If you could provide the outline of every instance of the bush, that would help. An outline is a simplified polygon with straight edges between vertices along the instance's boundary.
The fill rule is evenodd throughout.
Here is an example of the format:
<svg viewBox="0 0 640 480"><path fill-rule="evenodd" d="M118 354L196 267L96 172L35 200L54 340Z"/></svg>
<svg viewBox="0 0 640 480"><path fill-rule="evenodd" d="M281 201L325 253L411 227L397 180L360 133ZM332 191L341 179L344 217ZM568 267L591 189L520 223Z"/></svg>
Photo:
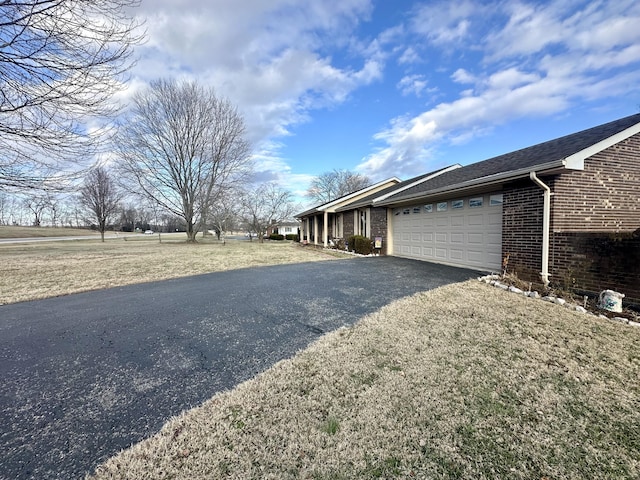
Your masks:
<svg viewBox="0 0 640 480"><path fill-rule="evenodd" d="M300 240L298 235L296 234L287 234L285 237L286 240L290 240L295 242L299 242Z"/></svg>
<svg viewBox="0 0 640 480"><path fill-rule="evenodd" d="M368 255L372 252L372 243L370 239L366 237L358 235L350 236L347 240L348 250L357 253L357 254Z"/></svg>
<svg viewBox="0 0 640 480"><path fill-rule="evenodd" d="M279 241L284 240L284 235L280 234L270 234L269 239L272 240L277 240Z"/></svg>

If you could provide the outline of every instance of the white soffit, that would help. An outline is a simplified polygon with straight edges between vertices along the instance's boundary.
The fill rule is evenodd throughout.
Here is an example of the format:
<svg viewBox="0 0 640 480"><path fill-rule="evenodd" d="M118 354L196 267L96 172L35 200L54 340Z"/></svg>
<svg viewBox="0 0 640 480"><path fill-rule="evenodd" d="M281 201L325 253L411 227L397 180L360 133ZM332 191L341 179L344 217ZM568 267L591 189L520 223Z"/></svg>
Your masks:
<svg viewBox="0 0 640 480"><path fill-rule="evenodd" d="M573 154L564 159L564 164L566 169L584 170L584 160L640 132L640 122L630 127L587 148Z"/></svg>
<svg viewBox="0 0 640 480"><path fill-rule="evenodd" d="M362 189L354 192L344 197L337 199L316 208L320 211L325 211L332 207L344 204L344 203L349 201L356 197L360 196L381 187L386 183L395 182L396 184L401 182L400 178L395 177L391 177L368 187Z"/></svg>

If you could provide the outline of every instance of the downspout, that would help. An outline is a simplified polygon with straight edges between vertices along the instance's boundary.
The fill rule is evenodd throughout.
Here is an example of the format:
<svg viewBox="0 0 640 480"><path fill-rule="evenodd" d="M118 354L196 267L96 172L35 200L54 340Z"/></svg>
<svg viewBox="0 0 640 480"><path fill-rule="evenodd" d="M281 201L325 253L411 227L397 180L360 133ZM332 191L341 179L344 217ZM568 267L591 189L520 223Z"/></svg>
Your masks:
<svg viewBox="0 0 640 480"><path fill-rule="evenodd" d="M537 176L535 171L530 171L530 179L533 181L544 190L543 203L543 228L542 251L542 270L540 274L545 287L548 287L549 283L549 254L550 232L550 209L551 191L550 187L540 180Z"/></svg>

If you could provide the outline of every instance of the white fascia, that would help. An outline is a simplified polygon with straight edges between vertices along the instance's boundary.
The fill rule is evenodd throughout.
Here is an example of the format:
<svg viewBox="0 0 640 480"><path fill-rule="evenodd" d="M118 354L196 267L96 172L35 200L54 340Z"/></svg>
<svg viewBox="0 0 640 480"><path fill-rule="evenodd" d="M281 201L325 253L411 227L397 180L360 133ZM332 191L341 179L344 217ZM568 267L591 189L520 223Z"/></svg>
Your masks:
<svg viewBox="0 0 640 480"><path fill-rule="evenodd" d="M566 169L584 170L584 160L640 132L640 122L614 135L569 156L564 159L564 165Z"/></svg>
<svg viewBox="0 0 640 480"><path fill-rule="evenodd" d="M399 184L402 181L396 177L391 177L375 184L356 191L348 195L327 203L317 207L317 211L325 211L340 204L347 202L355 197L360 196L370 191L374 190L387 183L394 181Z"/></svg>

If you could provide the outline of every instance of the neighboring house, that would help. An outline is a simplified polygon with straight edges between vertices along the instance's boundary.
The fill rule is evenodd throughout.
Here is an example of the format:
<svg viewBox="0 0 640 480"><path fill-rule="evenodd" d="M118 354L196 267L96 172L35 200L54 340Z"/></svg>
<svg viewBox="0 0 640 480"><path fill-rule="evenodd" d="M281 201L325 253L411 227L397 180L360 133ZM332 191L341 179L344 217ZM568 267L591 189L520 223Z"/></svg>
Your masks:
<svg viewBox="0 0 640 480"><path fill-rule="evenodd" d="M369 211L371 236L384 235L386 254L442 263L485 271L510 271L524 281L592 292L613 289L625 294L628 302L640 304L640 113L579 132L463 167L454 166L345 201L332 210L338 215L343 214L343 228L346 233L351 212Z"/></svg>
<svg viewBox="0 0 640 480"><path fill-rule="evenodd" d="M351 203L400 183L398 178L393 177L326 203L296 215L302 224L301 231L301 242L327 247L336 240L342 239L354 234L371 237L371 220L370 212L364 211L360 218L356 221L353 216L346 216L341 213L337 213L338 208Z"/></svg>
<svg viewBox="0 0 640 480"><path fill-rule="evenodd" d="M269 227L267 234L269 235L272 233L284 235L298 235L299 233L300 224L297 222L282 222L270 228Z"/></svg>

